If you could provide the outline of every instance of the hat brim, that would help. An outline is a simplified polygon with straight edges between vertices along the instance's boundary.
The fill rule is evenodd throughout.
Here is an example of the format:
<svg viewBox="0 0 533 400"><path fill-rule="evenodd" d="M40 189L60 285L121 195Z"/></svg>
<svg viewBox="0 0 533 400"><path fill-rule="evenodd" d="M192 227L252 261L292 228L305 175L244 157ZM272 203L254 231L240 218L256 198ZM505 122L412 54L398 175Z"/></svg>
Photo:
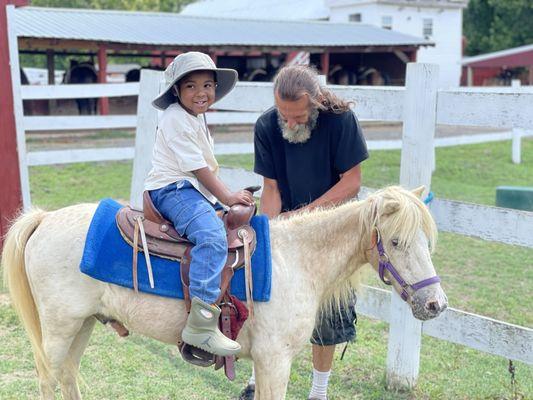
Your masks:
<svg viewBox="0 0 533 400"><path fill-rule="evenodd" d="M202 70L212 71L216 73L217 85L215 91L215 102L217 102L229 93L234 87L238 79L237 71L231 69L219 68L211 69L207 68ZM164 111L168 106L176 101L176 97L171 92L172 87L182 78L186 75L195 71L187 71L180 75L163 90L159 96L152 101L152 105L156 108Z"/></svg>

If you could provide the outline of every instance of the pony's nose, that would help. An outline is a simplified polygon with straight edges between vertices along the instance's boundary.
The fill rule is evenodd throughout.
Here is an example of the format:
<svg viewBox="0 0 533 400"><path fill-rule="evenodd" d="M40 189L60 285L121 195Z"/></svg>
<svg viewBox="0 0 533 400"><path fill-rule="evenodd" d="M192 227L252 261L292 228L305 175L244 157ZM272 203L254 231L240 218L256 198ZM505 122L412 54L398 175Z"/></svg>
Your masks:
<svg viewBox="0 0 533 400"><path fill-rule="evenodd" d="M433 299L426 302L425 307L425 309L429 312L434 315L438 315L439 314L447 308L446 304L445 302L442 306L437 300Z"/></svg>

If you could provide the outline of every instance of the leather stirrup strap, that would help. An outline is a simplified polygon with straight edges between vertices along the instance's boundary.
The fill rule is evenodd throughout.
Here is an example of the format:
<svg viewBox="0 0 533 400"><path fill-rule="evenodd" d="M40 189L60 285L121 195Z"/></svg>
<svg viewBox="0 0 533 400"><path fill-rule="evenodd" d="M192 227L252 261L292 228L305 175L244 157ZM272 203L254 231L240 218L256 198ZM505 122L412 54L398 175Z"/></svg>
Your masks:
<svg viewBox="0 0 533 400"><path fill-rule="evenodd" d="M240 229L238 234L242 241L244 246L245 285L246 291L246 298L247 306L249 313L250 320L253 324L254 319L253 296L253 285L251 263L251 257L250 244L247 239L248 239L248 232L244 229Z"/></svg>
<svg viewBox="0 0 533 400"><path fill-rule="evenodd" d="M231 303L231 299L228 294L225 298L225 302L221 306L221 319L222 331L224 335L231 339L232 339L231 326L231 307L233 306ZM235 378L235 356L224 356L224 370L225 374L230 381L233 381Z"/></svg>
<svg viewBox="0 0 533 400"><path fill-rule="evenodd" d="M184 300L186 307L187 313L189 313L191 308L191 302L189 288L190 283L189 276L191 257L191 248L187 248L183 256L180 261L180 273L182 284L183 290Z"/></svg>
<svg viewBox="0 0 533 400"><path fill-rule="evenodd" d="M150 287L154 290L154 281L152 268L151 264L149 251L143 224L143 217L139 216L135 219L140 231L143 248L143 250L145 257L147 270L149 279Z"/></svg>
<svg viewBox="0 0 533 400"><path fill-rule="evenodd" d="M133 287L135 292L138 292L138 261L137 259L138 255L138 251L139 229L139 225L136 223L134 227L134 235L133 248L132 246L133 252L132 271Z"/></svg>

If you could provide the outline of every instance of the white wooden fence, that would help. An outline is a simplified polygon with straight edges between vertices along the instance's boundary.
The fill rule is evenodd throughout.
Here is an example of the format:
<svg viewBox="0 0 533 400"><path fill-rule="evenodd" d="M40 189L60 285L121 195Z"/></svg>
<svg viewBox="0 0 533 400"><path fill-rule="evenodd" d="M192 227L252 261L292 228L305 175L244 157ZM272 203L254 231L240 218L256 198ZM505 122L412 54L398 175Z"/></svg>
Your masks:
<svg viewBox="0 0 533 400"><path fill-rule="evenodd" d="M434 65L408 64L406 88L376 87L331 87L337 94L357 101L357 115L364 120L403 121L403 141L369 143L370 148L402 148L401 184L410 188L424 183L429 191L435 144L450 145L454 139L434 139L435 124L487 126L527 129L533 126L533 93L522 91L451 90L438 92L435 85L437 70ZM358 312L390 323L387 377L391 387L412 387L417 382L421 333L510 359L533 364L533 330L450 308L435 320L422 323L414 319L407 307L396 294L371 287L358 304ZM137 116L54 117L23 117L20 105L17 112L17 122L23 131L29 127L35 130L64 129L93 129L117 127L136 127L136 148L97 149L26 153L24 147L20 148L21 167L27 180L27 166L63 162L110 160L134 158L131 204L139 206L143 180L149 168L149 162L157 121L157 113L149 104L158 92L161 72L143 71L140 84L66 86L48 87L22 87L15 85L15 100L45 98L72 98L100 96L122 96L140 93ZM430 205L440 230L478 237L504 243L533 247L533 213L436 199ZM272 84L242 83L216 107L221 110L210 117L219 123L253 122L258 114L273 105ZM240 170L224 169L221 176L229 183L237 182L239 187L248 182L261 182L253 173ZM495 134L483 140L504 140L510 138L509 134ZM461 144L470 139L454 138ZM24 205L29 206L29 196Z"/></svg>

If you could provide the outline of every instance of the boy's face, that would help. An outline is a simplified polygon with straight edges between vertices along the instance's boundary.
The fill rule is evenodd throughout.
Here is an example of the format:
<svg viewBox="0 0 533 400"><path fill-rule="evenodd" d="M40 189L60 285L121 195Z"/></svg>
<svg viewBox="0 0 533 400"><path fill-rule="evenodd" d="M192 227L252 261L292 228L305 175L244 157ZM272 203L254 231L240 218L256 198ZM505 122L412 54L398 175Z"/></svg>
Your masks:
<svg viewBox="0 0 533 400"><path fill-rule="evenodd" d="M178 86L180 103L187 111L194 115L205 113L215 100L215 91L216 85L214 72L210 71L197 71L189 74L179 81Z"/></svg>

